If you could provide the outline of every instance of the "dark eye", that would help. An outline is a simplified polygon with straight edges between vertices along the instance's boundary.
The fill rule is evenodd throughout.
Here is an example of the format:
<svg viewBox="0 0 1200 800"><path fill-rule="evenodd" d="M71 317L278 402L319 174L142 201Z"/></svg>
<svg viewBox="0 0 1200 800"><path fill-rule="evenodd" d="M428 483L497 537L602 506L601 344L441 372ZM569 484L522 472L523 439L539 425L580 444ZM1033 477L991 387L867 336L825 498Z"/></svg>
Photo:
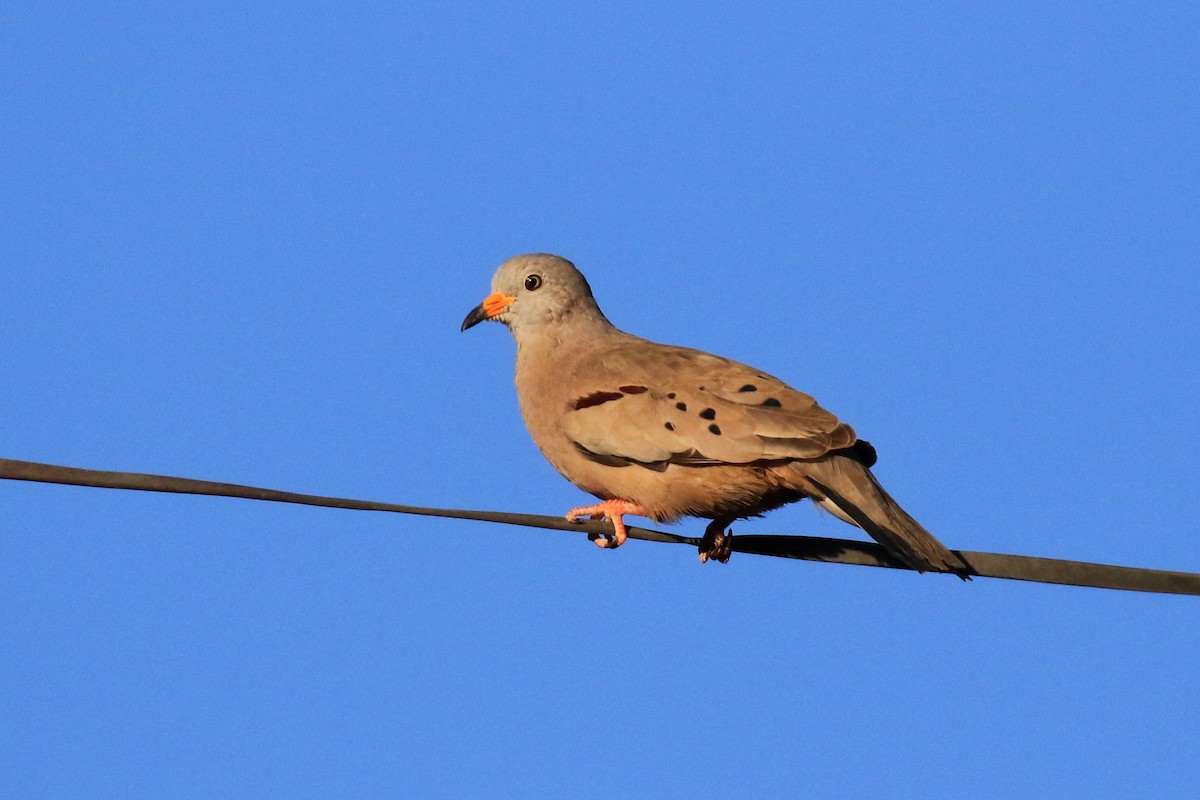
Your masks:
<svg viewBox="0 0 1200 800"><path fill-rule="evenodd" d="M541 276L537 274L532 274L527 276L524 283L525 288L530 291L534 291L541 287L543 281Z"/></svg>

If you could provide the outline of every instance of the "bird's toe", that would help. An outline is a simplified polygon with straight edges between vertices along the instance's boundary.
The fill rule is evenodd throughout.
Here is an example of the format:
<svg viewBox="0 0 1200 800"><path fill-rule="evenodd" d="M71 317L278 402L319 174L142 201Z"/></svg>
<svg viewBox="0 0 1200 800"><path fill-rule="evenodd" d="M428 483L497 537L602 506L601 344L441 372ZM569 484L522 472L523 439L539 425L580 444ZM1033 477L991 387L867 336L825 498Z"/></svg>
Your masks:
<svg viewBox="0 0 1200 800"><path fill-rule="evenodd" d="M612 534L596 533L588 533L588 539L594 543L598 547L606 549L615 547Z"/></svg>
<svg viewBox="0 0 1200 800"><path fill-rule="evenodd" d="M709 525L698 547L700 564L706 563L710 560L715 560L721 563L728 563L732 553L732 531L724 529L724 523L719 524L715 523Z"/></svg>

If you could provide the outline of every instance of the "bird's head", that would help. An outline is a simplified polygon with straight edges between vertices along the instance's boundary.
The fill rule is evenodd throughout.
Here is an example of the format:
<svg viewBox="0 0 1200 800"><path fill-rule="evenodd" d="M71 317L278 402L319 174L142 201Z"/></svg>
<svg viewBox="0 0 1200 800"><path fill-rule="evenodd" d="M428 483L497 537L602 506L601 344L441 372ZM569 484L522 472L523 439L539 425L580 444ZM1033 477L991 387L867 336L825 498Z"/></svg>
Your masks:
<svg viewBox="0 0 1200 800"><path fill-rule="evenodd" d="M571 318L603 319L586 279L569 260L551 254L529 254L512 257L499 267L492 280L492 293L468 314L460 329L464 331L483 321L498 321L508 326L517 337L523 329L542 327Z"/></svg>

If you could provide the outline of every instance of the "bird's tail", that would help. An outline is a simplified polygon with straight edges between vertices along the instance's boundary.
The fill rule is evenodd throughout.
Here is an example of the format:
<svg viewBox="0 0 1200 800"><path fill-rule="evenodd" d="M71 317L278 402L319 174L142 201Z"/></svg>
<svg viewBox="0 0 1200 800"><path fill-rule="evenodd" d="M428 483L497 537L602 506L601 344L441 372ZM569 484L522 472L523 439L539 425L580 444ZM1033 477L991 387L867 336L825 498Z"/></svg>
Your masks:
<svg viewBox="0 0 1200 800"><path fill-rule="evenodd" d="M820 460L794 465L802 468L804 477L812 486L814 502L845 521L858 526L886 548L892 555L919 572L930 571L951 572L969 580L970 571L966 564L913 518L885 491L866 466L850 457L835 455Z"/></svg>

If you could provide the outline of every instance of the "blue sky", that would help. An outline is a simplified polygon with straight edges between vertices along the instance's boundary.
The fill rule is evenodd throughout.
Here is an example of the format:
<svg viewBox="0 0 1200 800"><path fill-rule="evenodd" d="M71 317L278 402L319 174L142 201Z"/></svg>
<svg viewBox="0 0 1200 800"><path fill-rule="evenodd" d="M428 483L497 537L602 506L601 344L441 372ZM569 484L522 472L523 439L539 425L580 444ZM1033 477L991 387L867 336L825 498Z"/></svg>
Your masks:
<svg viewBox="0 0 1200 800"><path fill-rule="evenodd" d="M586 499L540 459L519 418L511 380L513 343L498 325L457 332L502 260L521 251L556 251L580 265L612 321L645 337L712 350L764 368L814 395L879 448L878 476L912 513L951 547L1199 571L1194 514L1200 384L1200 64L1194 7L1184 3L672 5L578 9L561 4L206 4L188 7L128 2L89 9L29 2L0 12L0 317L3 457L177 475L423 505L561 513ZM1194 600L750 558L701 567L690 549L640 542L602 553L578 535L240 501L0 483L0 795L37 798L422 796L635 797L827 796L1192 797L1200 775L1200 727L1193 702L1200 608ZM805 503L735 527L748 532L856 535Z"/></svg>

